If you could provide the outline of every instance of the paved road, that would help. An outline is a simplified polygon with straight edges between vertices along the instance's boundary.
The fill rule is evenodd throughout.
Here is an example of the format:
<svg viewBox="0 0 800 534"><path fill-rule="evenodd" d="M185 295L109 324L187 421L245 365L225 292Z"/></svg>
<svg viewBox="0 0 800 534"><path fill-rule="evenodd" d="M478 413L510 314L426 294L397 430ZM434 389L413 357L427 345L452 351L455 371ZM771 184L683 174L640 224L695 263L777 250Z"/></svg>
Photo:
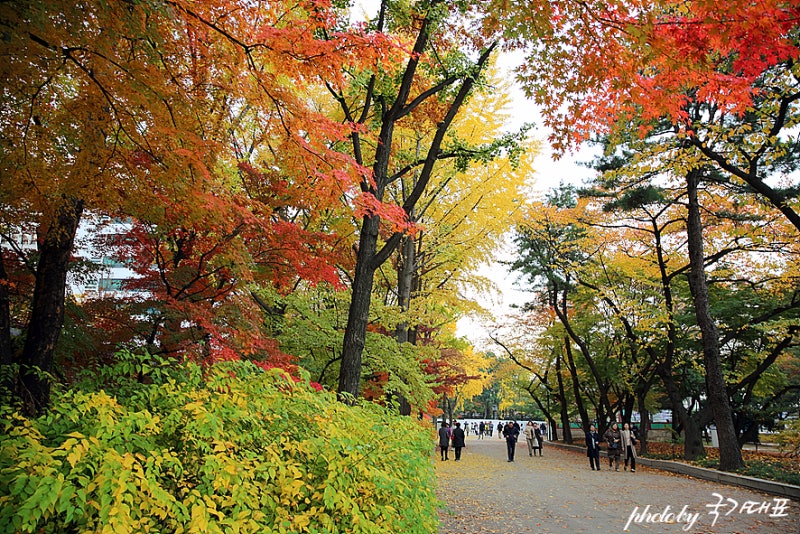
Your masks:
<svg viewBox="0 0 800 534"><path fill-rule="evenodd" d="M460 463L453 461L453 452L447 462L435 459L439 485L438 496L445 504L441 514L440 534L494 533L513 534L583 533L588 532L674 533L755 534L800 533L800 503L744 489L672 474L639 466L636 473L608 470L607 459L601 458L602 471L591 471L585 454L544 446L544 456L529 457L523 440L517 448L515 463L507 463L505 442L494 437L480 440L470 435Z"/></svg>

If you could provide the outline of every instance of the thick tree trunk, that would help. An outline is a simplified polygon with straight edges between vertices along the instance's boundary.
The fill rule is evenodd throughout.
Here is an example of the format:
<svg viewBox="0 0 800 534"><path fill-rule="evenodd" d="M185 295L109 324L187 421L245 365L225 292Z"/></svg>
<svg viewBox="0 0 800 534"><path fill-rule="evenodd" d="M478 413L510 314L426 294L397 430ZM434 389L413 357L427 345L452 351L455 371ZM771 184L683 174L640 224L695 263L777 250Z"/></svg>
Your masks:
<svg viewBox="0 0 800 534"><path fill-rule="evenodd" d="M345 330L339 379L338 392L350 395L355 399L359 397L361 378L362 358L369 316L371 294L374 282L375 267L373 267L373 261L376 254L378 234L380 219L375 216L366 216L363 222L352 288L352 298L349 309L347 326Z"/></svg>
<svg viewBox="0 0 800 534"><path fill-rule="evenodd" d="M689 279L698 323L702 336L703 354L706 371L706 382L708 399L712 409L719 439L720 469L726 471L736 470L744 465L737 438L722 368L718 332L710 311L708 291L704 267L704 257L702 235L702 224L697 193L700 176L700 170L693 170L687 174L688 211L687 224L687 234L690 263Z"/></svg>
<svg viewBox="0 0 800 534"><path fill-rule="evenodd" d="M54 215L41 244L29 325L24 346L19 360L20 368L20 393L30 416L38 415L49 405L51 384L49 375L52 371L56 346L62 327L65 303L66 280L75 237L83 208L83 200L65 199Z"/></svg>

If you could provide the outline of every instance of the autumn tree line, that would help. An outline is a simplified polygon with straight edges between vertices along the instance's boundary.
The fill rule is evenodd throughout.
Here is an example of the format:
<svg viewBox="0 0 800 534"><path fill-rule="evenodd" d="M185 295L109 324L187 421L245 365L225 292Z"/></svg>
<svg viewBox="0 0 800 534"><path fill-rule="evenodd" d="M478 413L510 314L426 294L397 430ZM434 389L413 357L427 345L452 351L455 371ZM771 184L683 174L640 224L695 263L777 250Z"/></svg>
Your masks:
<svg viewBox="0 0 800 534"><path fill-rule="evenodd" d="M793 2L580 1L512 3L501 1L382 1L364 23L345 1L254 2L174 0L142 2L25 2L0 4L2 107L0 175L0 356L4 383L31 417L48 411L53 384L67 385L80 373L114 361L120 349L204 364L243 359L293 372L301 369L347 403L363 396L390 400L410 414L463 384L484 380L471 348L453 335L454 320L482 308L464 295L488 284L469 273L491 259L504 233L517 227L521 254L514 266L526 275L537 295L527 319L536 333L535 345L522 347L540 386L559 396L561 412L610 414L621 407L647 409L651 391L661 388L682 420L688 450L697 451L696 431L713 419L720 433L722 469L736 468L744 426L733 421L745 409L776 407L794 393L794 237L800 226L792 177L798 92L798 6ZM503 126L508 91L492 62L503 47L520 50L519 81L542 112L555 151L566 151L594 137L607 145L596 184L578 192L564 191L541 203L527 202L525 186L537 148L526 128L509 134ZM77 255L79 224L98 215L131 223L130 232L94 245L136 272L125 298L77 298L67 292L68 279L95 276L97 267ZM35 235L35 246L23 246L22 235Z"/></svg>
<svg viewBox="0 0 800 534"><path fill-rule="evenodd" d="M593 162L594 176L579 187L562 186L534 205L515 236L519 257L511 264L533 296L508 339L494 336L515 362L534 376L526 386L550 420L558 420L571 441L569 421L598 422L602 428L621 415L627 422L635 409L645 421L653 408L667 408L674 414L673 429L684 439L684 456L691 460L703 454L702 431L715 424L719 437L721 470L741 467L741 444L757 439L759 428L797 411L800 383L797 348L798 311L797 274L797 127L800 90L797 61L798 31L797 6L788 3L719 5L712 2L669 3L653 11L633 14L633 2L615 6L615 13L599 15L588 6L576 19L598 30L583 42L568 29L554 49L530 50L525 67L536 99L564 122L552 122L556 146L577 136L592 137L603 153ZM562 91L536 81L549 71L568 78L567 88L583 87L584 92ZM768 29L749 25L768 11L776 24ZM579 61L566 60L580 43Z"/></svg>

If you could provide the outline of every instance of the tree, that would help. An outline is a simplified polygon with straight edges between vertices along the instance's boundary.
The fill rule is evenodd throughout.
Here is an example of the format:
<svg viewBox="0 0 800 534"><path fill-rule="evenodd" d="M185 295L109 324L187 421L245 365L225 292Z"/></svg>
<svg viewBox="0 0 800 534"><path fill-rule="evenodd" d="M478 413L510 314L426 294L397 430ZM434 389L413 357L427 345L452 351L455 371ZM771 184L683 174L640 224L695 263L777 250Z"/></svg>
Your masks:
<svg viewBox="0 0 800 534"><path fill-rule="evenodd" d="M761 93L757 82L781 63L791 69L799 51L795 36L799 8L795 4L776 0L754 4L742 1L729 3L722 10L717 2L701 1L684 4L623 1L609 3L561 2L550 5L550 18L535 18L533 24L523 28L521 22L532 18L526 9L515 14L509 27L511 34L535 37L523 73L531 92L546 109L545 113L554 129L557 146L563 147L593 132L609 132L640 115L641 133L647 133L663 118L674 124L679 134L701 145L707 141L697 135L687 102L702 102L721 112L711 115L715 119L729 113L742 117ZM771 127L757 133L770 139L749 156L749 164L741 165L735 175L761 194L800 229L800 219L787 201L788 194L774 192L757 172L758 160L766 149L781 147L776 135L785 124L786 112L798 99L793 76L788 76L789 83L775 84L778 105L769 107L773 123ZM742 465L738 450L727 449L720 460L724 469L732 469ZM718 402L714 405L723 411L714 415L726 429L731 413L724 413L724 403ZM714 375L720 366L706 351L706 363ZM724 160L701 147L701 151L719 164ZM708 385L713 388L723 378L717 375ZM533 9L545 9L536 3Z"/></svg>
<svg viewBox="0 0 800 534"><path fill-rule="evenodd" d="M120 5L95 2L70 5L44 2L2 5L0 12L4 33L0 71L4 80L0 200L5 248L1 276L10 276L8 250L13 250L35 277L35 285L22 350L1 360L20 364L19 394L26 399L30 414L39 412L48 404L49 379L64 312L64 293L75 233L84 211L134 219L144 224L157 224L161 236L192 232L230 242L242 209L271 223L274 235L294 225L291 218L338 202L341 191L357 184L364 172L351 158L330 149L334 141L347 136L350 127L327 119L308 104L307 91L338 75L343 67L377 63L392 56L383 53L392 46L379 36L345 31L324 39L320 35L336 20L334 12L315 2L187 2L177 1ZM38 237L35 256L8 239L16 228L31 226ZM269 171L261 173L240 173L238 163L248 155ZM10 309L0 300L0 328L10 324ZM0 349L8 350L9 331L2 331ZM276 202L263 203L254 190ZM17 281L4 279L0 285L8 288ZM252 177L258 175L261 187L254 187Z"/></svg>
<svg viewBox="0 0 800 534"><path fill-rule="evenodd" d="M681 375L691 371L691 358L680 358L677 332L683 332L683 352L693 350L691 330L699 323L699 318L687 323L678 311L690 302L676 281L691 272L680 234L700 231L705 235L692 243L695 267L691 276L703 276L707 301L688 310L703 309L706 316L717 316L725 331L716 335L718 357L729 383L722 385L723 395L730 400L735 420L751 410L738 401L733 404L743 387L749 388L765 376L762 372L775 362L776 355L793 345L793 289L777 307L767 292L751 301L750 289L759 293L778 278L791 286L793 274L792 246L778 215L741 202L746 192L716 175L708 177L703 187L695 190L694 204L701 198L702 221L696 204L693 225L684 224L688 192L679 175L697 159L690 148L687 154L679 141L663 136L646 143L631 141L626 150L627 157L610 157L599 166L605 173L596 179L588 193L604 202L591 223L612 232L619 249L626 250L638 243L645 248L631 250L623 260L629 266L625 286L634 287L642 274L653 279L641 278L643 283L661 287L662 299L647 298L641 303L658 302L666 313L642 310L641 317L651 317L648 329L638 326L624 290L604 275L590 282L610 305L621 322L629 342L649 354L669 394L673 409L685 433L685 456L691 459L703 453L700 431L712 418L706 391L693 393L685 387L691 382ZM759 348L760 342L749 344L746 340L758 330L765 328L780 315L782 319L770 349ZM746 343L758 356L740 372L741 349ZM688 396L699 399L701 409L693 412L686 408ZM728 436L727 444L741 443L740 424L735 423L737 437ZM697 249L708 249L699 259ZM609 213L618 213L618 218L609 220ZM652 336L663 328L663 336ZM651 261L656 270L646 268Z"/></svg>
<svg viewBox="0 0 800 534"><path fill-rule="evenodd" d="M416 3L408 13L389 11L390 3L383 0L376 23L377 30L382 31L392 21L414 41L410 52L391 92L386 92L385 81L375 73L369 76L363 94L351 101L342 87L331 87L332 92L340 104L343 116L352 123L363 126L373 120L377 134L374 140L374 155L371 160L372 175L361 183L364 202L352 289L352 299L343 344L338 392L357 397L359 392L364 338L369 320L370 297L373 288L375 272L398 247L409 226L409 218L431 179L437 160L450 157L470 158L470 151L458 146L450 147L446 142L446 136L458 113L479 84L497 42L483 40L476 34L466 42L477 51L477 59L471 59L457 48L457 38L464 36L459 25L460 5L449 5L439 0ZM392 162L395 155L395 132L405 121L412 120L430 124L432 132L419 159L403 167L393 167ZM387 189L392 183L412 172L417 172L414 187L401 204L388 203ZM353 155L358 163L365 163L365 139L358 130L351 135ZM385 239L379 248L381 233ZM370 116L374 106L377 116Z"/></svg>

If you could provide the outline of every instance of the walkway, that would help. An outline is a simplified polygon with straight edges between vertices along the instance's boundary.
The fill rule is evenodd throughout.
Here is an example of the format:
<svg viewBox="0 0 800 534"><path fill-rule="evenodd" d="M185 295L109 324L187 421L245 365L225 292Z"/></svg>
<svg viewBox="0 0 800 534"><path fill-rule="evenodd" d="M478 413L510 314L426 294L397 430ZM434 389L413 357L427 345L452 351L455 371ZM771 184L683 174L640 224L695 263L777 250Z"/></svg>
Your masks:
<svg viewBox="0 0 800 534"><path fill-rule="evenodd" d="M638 466L636 473L608 470L607 459L601 458L602 472L591 471L585 455L544 445L544 456L529 457L524 441L518 444L515 463L507 463L505 441L496 437L480 440L470 435L461 462L454 462L452 450L449 461L442 462L435 456L440 498L446 505L440 514L442 522L440 534L498 533L502 534L595 533L678 533L682 532L724 534L800 533L800 503L730 486L699 480Z"/></svg>

